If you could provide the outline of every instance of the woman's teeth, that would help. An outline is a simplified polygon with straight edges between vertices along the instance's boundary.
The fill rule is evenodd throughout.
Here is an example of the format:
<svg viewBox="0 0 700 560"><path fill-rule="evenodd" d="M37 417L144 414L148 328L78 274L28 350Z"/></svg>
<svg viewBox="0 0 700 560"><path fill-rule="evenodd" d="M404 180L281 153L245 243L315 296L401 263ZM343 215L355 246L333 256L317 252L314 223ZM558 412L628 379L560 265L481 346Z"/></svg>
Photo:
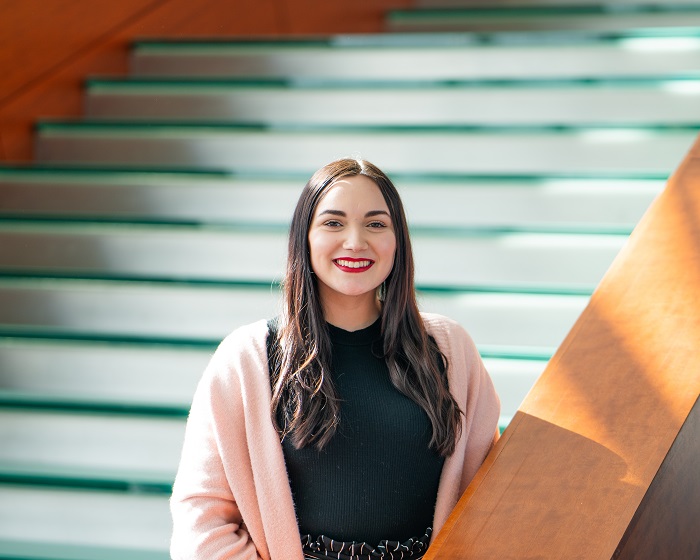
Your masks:
<svg viewBox="0 0 700 560"><path fill-rule="evenodd" d="M367 260L359 261L350 261L339 259L335 261L341 266L348 268L364 268L370 266L371 261Z"/></svg>

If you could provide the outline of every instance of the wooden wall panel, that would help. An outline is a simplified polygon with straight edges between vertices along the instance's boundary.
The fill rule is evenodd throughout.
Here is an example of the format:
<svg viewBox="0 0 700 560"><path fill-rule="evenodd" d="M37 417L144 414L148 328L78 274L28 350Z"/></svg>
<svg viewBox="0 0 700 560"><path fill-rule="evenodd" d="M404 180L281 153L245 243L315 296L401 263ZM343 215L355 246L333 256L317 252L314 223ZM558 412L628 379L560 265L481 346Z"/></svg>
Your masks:
<svg viewBox="0 0 700 560"><path fill-rule="evenodd" d="M646 214L593 295L591 301L547 367L429 550L426 560L489 559L509 560L546 559L610 560L626 538L632 547L630 528L636 518L648 525L661 520L660 511L643 513L643 502L686 421L692 427L689 415L700 394L700 353L696 352L700 334L700 139ZM680 537L691 550L700 547L695 524L684 524ZM667 478L658 495L668 497L684 490L680 479ZM681 445L675 453L687 453L671 462L687 468L691 450L697 456L697 436L690 448ZM670 511L671 520L682 511ZM694 490L697 495L697 467Z"/></svg>
<svg viewBox="0 0 700 560"><path fill-rule="evenodd" d="M82 113L82 80L89 75L118 75L126 73L128 44L135 37L238 37L312 35L377 32L383 30L383 16L386 9L410 4L411 0L358 0L354 2L319 2L315 0L153 0L16 0L0 0L0 137L0 161L29 161L32 150L32 125L38 117L76 117Z"/></svg>
<svg viewBox="0 0 700 560"><path fill-rule="evenodd" d="M65 63L112 31L135 14L145 9L143 0L124 0L117 2L110 0L75 0L56 2L41 0L0 0L0 69L0 106L23 88L39 79L47 73Z"/></svg>
<svg viewBox="0 0 700 560"><path fill-rule="evenodd" d="M700 515L700 398L692 410L630 524L613 557L619 560L700 559L700 540L697 536Z"/></svg>

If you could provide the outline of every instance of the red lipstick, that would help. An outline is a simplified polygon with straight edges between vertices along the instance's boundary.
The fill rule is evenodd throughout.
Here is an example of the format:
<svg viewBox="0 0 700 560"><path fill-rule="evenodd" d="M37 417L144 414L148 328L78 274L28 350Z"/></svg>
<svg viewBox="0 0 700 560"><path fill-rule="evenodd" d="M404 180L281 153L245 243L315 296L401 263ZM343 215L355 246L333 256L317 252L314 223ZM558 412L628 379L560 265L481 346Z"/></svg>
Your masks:
<svg viewBox="0 0 700 560"><path fill-rule="evenodd" d="M341 270L344 272L353 273L358 273L366 271L374 265L374 261L370 259L355 258L349 257L341 257L333 260L334 264Z"/></svg>

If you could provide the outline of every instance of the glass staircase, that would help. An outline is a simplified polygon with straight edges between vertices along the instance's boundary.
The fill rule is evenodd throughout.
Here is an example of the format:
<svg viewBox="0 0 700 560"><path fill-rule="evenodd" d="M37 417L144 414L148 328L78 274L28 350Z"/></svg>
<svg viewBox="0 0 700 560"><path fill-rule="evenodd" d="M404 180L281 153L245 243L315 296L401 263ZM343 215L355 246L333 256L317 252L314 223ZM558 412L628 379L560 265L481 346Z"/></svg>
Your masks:
<svg viewBox="0 0 700 560"><path fill-rule="evenodd" d="M151 560L168 558L170 523L167 503L192 392L217 342L237 326L276 314L287 227L296 198L310 173L332 159L348 155L368 158L392 175L405 201L417 260L417 281L421 308L457 318L475 338L503 401L502 429L584 307L593 290L633 228L692 144L700 124L700 2L675 2L673 11L648 1L615 2L619 10L603 10L597 2L512 1L501 10L476 6L471 25L455 2L422 0L422 8L388 15L391 34L295 40L138 41L133 45L129 78L88 78L85 93L85 117L77 121L41 120L36 127L36 162L31 166L0 166L0 559ZM437 29L435 13L450 8L449 25ZM585 28L570 23L586 12Z"/></svg>

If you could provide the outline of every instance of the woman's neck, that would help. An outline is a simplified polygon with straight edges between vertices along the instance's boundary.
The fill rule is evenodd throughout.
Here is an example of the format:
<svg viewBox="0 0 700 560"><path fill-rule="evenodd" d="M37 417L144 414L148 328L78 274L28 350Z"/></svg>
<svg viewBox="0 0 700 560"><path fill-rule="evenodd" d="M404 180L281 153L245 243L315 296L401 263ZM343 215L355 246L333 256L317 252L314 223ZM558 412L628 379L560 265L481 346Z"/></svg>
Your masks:
<svg viewBox="0 0 700 560"><path fill-rule="evenodd" d="M352 298L345 297L336 299L323 298L322 304L325 320L329 323L344 330L351 332L365 328L371 325L376 321L380 314L380 303L375 297L369 298L364 297Z"/></svg>

